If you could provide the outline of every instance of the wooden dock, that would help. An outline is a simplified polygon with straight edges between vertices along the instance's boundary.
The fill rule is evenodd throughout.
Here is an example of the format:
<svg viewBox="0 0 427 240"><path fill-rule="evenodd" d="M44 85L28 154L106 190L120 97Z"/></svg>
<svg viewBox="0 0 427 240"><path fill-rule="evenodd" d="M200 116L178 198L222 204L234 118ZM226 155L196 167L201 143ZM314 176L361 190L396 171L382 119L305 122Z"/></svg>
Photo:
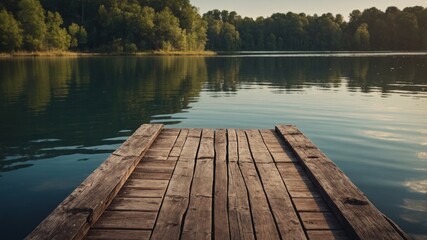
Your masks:
<svg viewBox="0 0 427 240"><path fill-rule="evenodd" d="M27 239L214 239L222 240L235 239L407 239L406 235L390 220L374 207L359 189L306 137L295 126L279 125L273 130L203 129L163 129L163 125L144 124L75 190L30 234Z"/></svg>

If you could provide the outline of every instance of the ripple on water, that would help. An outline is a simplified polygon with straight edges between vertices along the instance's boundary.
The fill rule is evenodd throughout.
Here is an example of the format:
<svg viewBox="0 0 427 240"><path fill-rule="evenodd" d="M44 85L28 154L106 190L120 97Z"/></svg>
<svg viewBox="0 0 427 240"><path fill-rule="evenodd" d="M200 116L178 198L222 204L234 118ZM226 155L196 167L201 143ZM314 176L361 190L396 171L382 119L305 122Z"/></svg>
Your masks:
<svg viewBox="0 0 427 240"><path fill-rule="evenodd" d="M397 134L389 132L382 131L378 131L366 130L361 132L363 133L362 134L367 136L373 138L381 140L392 141L403 141L403 138Z"/></svg>
<svg viewBox="0 0 427 240"><path fill-rule="evenodd" d="M404 182L404 186L408 188L409 188L410 191L425 194L427 194L427 179L424 179L420 180L409 180Z"/></svg>
<svg viewBox="0 0 427 240"><path fill-rule="evenodd" d="M28 142L35 143L39 143L52 142L56 142L61 141L61 139L57 139L53 138L51 139L41 139L31 140Z"/></svg>

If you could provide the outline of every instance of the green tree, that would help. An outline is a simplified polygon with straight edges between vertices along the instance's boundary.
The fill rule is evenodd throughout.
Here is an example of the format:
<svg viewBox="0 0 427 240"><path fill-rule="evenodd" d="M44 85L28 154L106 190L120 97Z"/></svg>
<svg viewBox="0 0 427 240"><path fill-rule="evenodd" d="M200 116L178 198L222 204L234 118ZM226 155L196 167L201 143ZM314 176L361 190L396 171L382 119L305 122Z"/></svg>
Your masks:
<svg viewBox="0 0 427 240"><path fill-rule="evenodd" d="M332 14L328 13L323 15L319 17L314 17L309 27L309 33L312 40L312 44L313 50L341 50L342 38L343 33L340 25Z"/></svg>
<svg viewBox="0 0 427 240"><path fill-rule="evenodd" d="M186 42L185 35L182 30L179 26L179 19L173 15L169 8L165 8L164 10L156 14L155 19L155 34L156 38L155 42L156 46L156 49L160 49L169 51L170 50L184 50Z"/></svg>
<svg viewBox="0 0 427 240"><path fill-rule="evenodd" d="M426 50L427 50L427 8L425 8L422 12L418 18L419 30L420 28L421 36L421 44L420 42L421 49Z"/></svg>
<svg viewBox="0 0 427 240"><path fill-rule="evenodd" d="M245 18L238 20L236 24L236 27L240 35L241 41L241 49L244 50L254 50L255 48L255 42L253 30L254 30L254 24L255 24L253 19L248 17L245 17Z"/></svg>
<svg viewBox="0 0 427 240"><path fill-rule="evenodd" d="M70 47L73 49L77 49L78 46L81 46L86 44L87 42L87 33L84 27L79 25L75 23L72 23L68 28L68 34L69 34L71 38L70 43Z"/></svg>
<svg viewBox="0 0 427 240"><path fill-rule="evenodd" d="M418 23L416 16L414 14L407 12L401 12L396 18L397 35L399 36L397 42L397 48L404 50L414 50L418 48L420 40L420 37Z"/></svg>
<svg viewBox="0 0 427 240"><path fill-rule="evenodd" d="M14 51L20 48L22 44L23 37L22 36L22 30L12 14L11 14L4 9L0 11L0 51Z"/></svg>
<svg viewBox="0 0 427 240"><path fill-rule="evenodd" d="M149 7L136 7L134 13L127 16L126 18L127 24L131 30L133 37L134 41L141 50L147 49L151 49L153 46L154 34L155 22L154 24L155 16L155 12L153 8Z"/></svg>
<svg viewBox="0 0 427 240"><path fill-rule="evenodd" d="M183 10L185 13L185 18L180 20L181 26L185 32L187 41L186 49L191 50L204 50L207 40L207 23L198 13L196 8L191 6L186 6Z"/></svg>
<svg viewBox="0 0 427 240"><path fill-rule="evenodd" d="M47 32L47 27L45 21L44 10L42 6L38 0L20 0L18 3L19 11L17 15L23 29L24 36L23 41L25 49L31 51L36 50L36 51L44 49L44 45Z"/></svg>
<svg viewBox="0 0 427 240"><path fill-rule="evenodd" d="M48 49L64 50L68 50L69 46L70 48L71 36L66 32L68 31L64 28L60 28L63 23L63 21L61 16L58 12L53 13L49 11L48 11L46 19L47 32L46 37L46 44L45 44Z"/></svg>
<svg viewBox="0 0 427 240"><path fill-rule="evenodd" d="M277 43L276 36L272 33L271 33L267 36L266 41L266 46L267 50L273 51L277 50Z"/></svg>
<svg viewBox="0 0 427 240"><path fill-rule="evenodd" d="M356 50L369 50L370 42L370 34L368 30L368 25L365 23L364 23L359 26L354 34L354 44L356 48Z"/></svg>
<svg viewBox="0 0 427 240"><path fill-rule="evenodd" d="M208 24L207 37L208 41L207 44L207 48L213 50L219 50L219 48L221 41L221 35L220 37L221 30L223 23L219 20L212 18L210 18L207 20Z"/></svg>
<svg viewBox="0 0 427 240"><path fill-rule="evenodd" d="M222 40L222 48L220 49L227 51L235 51L240 50L240 37L239 33L233 25L229 23L224 23L220 33Z"/></svg>

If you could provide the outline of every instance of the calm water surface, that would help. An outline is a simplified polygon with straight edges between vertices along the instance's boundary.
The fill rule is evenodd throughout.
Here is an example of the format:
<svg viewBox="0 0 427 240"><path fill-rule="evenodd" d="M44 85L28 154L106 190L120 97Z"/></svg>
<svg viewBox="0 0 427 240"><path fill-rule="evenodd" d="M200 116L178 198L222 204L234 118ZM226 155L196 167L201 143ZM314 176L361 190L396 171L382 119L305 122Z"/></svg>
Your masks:
<svg viewBox="0 0 427 240"><path fill-rule="evenodd" d="M19 239L25 236L142 123L163 123L171 127L236 128L270 128L279 123L295 124L321 148L351 179L369 198L376 206L407 232L418 238L427 238L427 56L326 55L272 55L264 54L209 57L107 57L85 58L28 58L0 59L0 239Z"/></svg>

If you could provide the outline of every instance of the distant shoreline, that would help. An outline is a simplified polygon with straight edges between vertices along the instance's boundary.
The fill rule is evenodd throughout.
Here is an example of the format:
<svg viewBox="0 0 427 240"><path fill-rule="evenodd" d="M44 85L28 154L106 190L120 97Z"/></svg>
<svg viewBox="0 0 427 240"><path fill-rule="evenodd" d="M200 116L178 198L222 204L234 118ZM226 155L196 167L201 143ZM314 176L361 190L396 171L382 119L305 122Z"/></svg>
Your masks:
<svg viewBox="0 0 427 240"><path fill-rule="evenodd" d="M217 55L229 57L237 56L248 57L260 57L264 56L289 57L365 57L388 56L427 56L427 51L227 51L206 51L152 51L128 53L124 52L119 53L115 52L82 52L60 51L23 52L7 53L0 53L0 58L39 57L87 57L120 56L217 56Z"/></svg>
<svg viewBox="0 0 427 240"><path fill-rule="evenodd" d="M0 53L0 58L25 57L80 57L103 56L213 56L218 54L213 51L155 51L139 52L129 53L123 52L119 53L113 52L99 53L101 52L82 52L60 51L47 51L27 52L23 52L5 53Z"/></svg>

